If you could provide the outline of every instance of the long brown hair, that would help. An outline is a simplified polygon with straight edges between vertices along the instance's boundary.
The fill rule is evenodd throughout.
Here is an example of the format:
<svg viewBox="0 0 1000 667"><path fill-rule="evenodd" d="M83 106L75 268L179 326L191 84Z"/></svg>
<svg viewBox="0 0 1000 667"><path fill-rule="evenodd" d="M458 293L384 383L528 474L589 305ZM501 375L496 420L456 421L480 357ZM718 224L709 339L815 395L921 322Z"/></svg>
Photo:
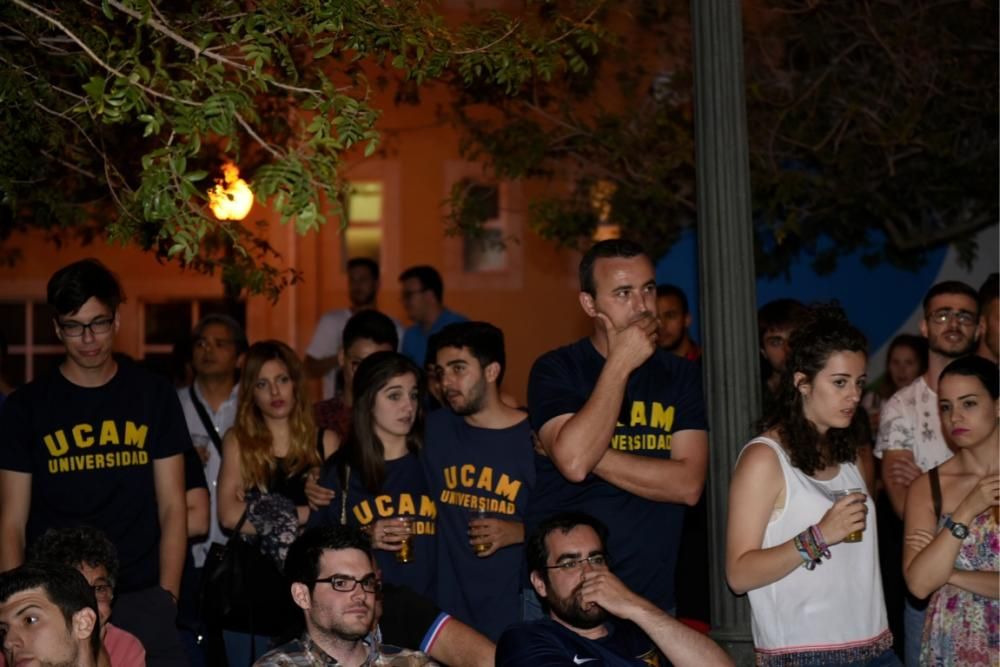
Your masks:
<svg viewBox="0 0 1000 667"><path fill-rule="evenodd" d="M316 427L307 397L302 363L292 349L281 341L267 340L253 344L248 350L241 379L236 419L233 427L239 444L241 476L244 488L258 488L265 491L276 469L277 461L272 451L273 437L254 398L254 386L264 364L269 361L277 361L285 366L294 386L294 404L288 417L290 434L289 449L284 459L288 476L292 477L322 463L316 445Z"/></svg>
<svg viewBox="0 0 1000 667"><path fill-rule="evenodd" d="M385 351L375 353L365 358L356 371L353 383L352 433L345 446L345 455L339 459L341 483L346 482L345 467L348 463L355 467L366 488L374 494L380 489L385 479L385 451L383 443L376 433L374 425L374 407L378 393L394 378L411 373L417 381L418 400L414 420L406 440L407 450L416 453L423 447L423 406L426 396L426 387L421 370L406 357L396 352Z"/></svg>

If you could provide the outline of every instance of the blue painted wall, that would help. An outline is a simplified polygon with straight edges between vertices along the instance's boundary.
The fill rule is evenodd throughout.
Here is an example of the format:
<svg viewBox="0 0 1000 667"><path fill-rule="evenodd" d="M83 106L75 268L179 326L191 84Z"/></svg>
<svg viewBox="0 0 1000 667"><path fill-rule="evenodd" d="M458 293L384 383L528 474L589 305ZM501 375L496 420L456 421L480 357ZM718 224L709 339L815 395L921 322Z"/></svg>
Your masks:
<svg viewBox="0 0 1000 667"><path fill-rule="evenodd" d="M951 279L964 280L977 289L989 273L998 270L998 227L994 225L979 234L979 257L971 269L962 267L954 250L946 245L933 250L925 266L913 273L884 265L872 269L861 264L860 253L841 259L834 273L823 276L817 276L809 266L809 258L804 258L791 267L788 278L757 279L757 306L777 298L789 297L805 302L839 300L850 318L869 338L870 359L869 377L873 379L881 373L885 347L898 332L917 332L923 295L931 285L942 280ZM685 291L689 298L693 316L692 332L695 339L700 340L698 297L698 265L697 238L694 230L689 230L671 250L656 263L657 283L671 282Z"/></svg>

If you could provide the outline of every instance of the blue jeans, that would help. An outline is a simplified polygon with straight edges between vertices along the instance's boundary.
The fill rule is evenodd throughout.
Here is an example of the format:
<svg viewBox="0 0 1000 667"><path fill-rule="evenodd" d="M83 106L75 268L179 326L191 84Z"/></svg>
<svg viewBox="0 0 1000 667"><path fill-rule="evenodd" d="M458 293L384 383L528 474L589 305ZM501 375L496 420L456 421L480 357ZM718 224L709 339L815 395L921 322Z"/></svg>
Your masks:
<svg viewBox="0 0 1000 667"><path fill-rule="evenodd" d="M903 618L904 664L908 667L919 667L922 635L926 608L920 609L912 606L910 597L906 596L904 601Z"/></svg>
<svg viewBox="0 0 1000 667"><path fill-rule="evenodd" d="M223 630L223 639L229 667L249 667L271 647L271 641L269 637L233 631Z"/></svg>

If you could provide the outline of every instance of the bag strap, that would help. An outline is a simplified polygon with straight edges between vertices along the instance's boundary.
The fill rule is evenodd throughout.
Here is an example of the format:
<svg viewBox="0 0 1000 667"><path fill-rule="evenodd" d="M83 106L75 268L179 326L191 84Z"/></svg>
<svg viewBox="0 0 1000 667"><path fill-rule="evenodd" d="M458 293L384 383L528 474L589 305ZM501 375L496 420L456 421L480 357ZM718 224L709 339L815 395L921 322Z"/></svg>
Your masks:
<svg viewBox="0 0 1000 667"><path fill-rule="evenodd" d="M239 520L235 525L232 532L234 536L238 536L243 525L246 521L248 517L248 512L249 506L247 505L244 510Z"/></svg>
<svg viewBox="0 0 1000 667"><path fill-rule="evenodd" d="M942 495L938 471L937 467L931 469L928 473L931 490L934 511L936 519L940 520L942 509Z"/></svg>
<svg viewBox="0 0 1000 667"><path fill-rule="evenodd" d="M345 482L343 486L341 500L341 506L340 521L341 525L346 525L346 520L347 516L346 512L347 504L347 498L351 469L347 464L346 469Z"/></svg>
<svg viewBox="0 0 1000 667"><path fill-rule="evenodd" d="M189 394L196 411L206 430L209 436L216 448L220 456L222 455L222 441L202 402L197 397L193 383L189 387Z"/></svg>

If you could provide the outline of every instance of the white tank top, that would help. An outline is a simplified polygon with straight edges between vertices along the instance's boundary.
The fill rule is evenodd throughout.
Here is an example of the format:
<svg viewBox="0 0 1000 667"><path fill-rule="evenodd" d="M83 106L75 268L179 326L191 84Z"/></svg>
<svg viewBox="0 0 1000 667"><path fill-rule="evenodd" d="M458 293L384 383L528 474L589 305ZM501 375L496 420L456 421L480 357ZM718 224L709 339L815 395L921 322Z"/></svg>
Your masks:
<svg viewBox="0 0 1000 667"><path fill-rule="evenodd" d="M884 645L888 629L878 557L875 510L872 498L867 497L867 525L860 543L840 543L830 547L831 558L825 559L812 570L799 567L778 581L748 592L752 615L752 630L755 648L764 653L831 651L849 651L879 640ZM788 541L811 525L817 523L834 502L833 491L866 487L855 463L842 463L836 477L827 481L816 480L794 467L783 448L774 439L758 436L746 446L760 441L777 454L785 480L785 502L783 508L774 511L766 528L762 548L769 548Z"/></svg>

